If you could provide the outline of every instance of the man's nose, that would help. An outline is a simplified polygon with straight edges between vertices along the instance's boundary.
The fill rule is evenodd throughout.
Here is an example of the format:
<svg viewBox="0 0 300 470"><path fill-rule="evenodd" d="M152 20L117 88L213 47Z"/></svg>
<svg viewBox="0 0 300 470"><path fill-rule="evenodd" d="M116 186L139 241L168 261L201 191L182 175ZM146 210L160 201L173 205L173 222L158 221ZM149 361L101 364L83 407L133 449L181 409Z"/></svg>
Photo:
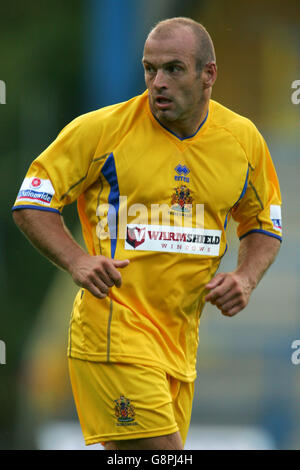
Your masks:
<svg viewBox="0 0 300 470"><path fill-rule="evenodd" d="M167 87L166 78L163 70L159 69L158 69L153 83L156 88L165 88Z"/></svg>

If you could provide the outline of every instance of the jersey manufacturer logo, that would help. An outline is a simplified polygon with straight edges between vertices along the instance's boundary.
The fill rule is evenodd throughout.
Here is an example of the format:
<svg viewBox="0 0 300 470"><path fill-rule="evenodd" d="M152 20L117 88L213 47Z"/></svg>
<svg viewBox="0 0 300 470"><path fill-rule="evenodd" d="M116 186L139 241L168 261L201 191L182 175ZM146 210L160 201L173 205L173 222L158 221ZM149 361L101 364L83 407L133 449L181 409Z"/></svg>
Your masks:
<svg viewBox="0 0 300 470"><path fill-rule="evenodd" d="M172 197L171 200L171 207L170 211L178 212L183 213L191 213L192 209L192 204L193 200L190 189L185 185L182 185L179 187L174 188L175 192Z"/></svg>
<svg viewBox="0 0 300 470"><path fill-rule="evenodd" d="M176 181L180 181L189 182L189 178L187 176L190 172L190 170L184 165L178 164L175 168L175 170L178 175L179 176L175 175L175 179Z"/></svg>
<svg viewBox="0 0 300 470"><path fill-rule="evenodd" d="M123 394L118 399L114 400L115 406L114 410L118 423L116 424L120 426L132 425L136 425L135 418L135 408L132 404L130 399L126 398Z"/></svg>
<svg viewBox="0 0 300 470"><path fill-rule="evenodd" d="M175 171L179 174L177 175L182 175L186 176L190 171L185 165L178 164L175 168Z"/></svg>

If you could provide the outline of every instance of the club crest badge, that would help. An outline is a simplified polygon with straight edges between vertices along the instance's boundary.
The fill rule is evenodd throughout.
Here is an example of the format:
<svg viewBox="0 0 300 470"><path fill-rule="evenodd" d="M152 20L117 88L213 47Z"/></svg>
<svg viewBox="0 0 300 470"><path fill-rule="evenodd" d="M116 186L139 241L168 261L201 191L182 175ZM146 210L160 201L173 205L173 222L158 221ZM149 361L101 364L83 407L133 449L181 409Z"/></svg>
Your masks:
<svg viewBox="0 0 300 470"><path fill-rule="evenodd" d="M192 209L192 205L193 199L191 195L190 189L185 185L181 185L181 186L174 188L175 189L175 193L173 195L171 199L171 211L183 213L191 213Z"/></svg>
<svg viewBox="0 0 300 470"><path fill-rule="evenodd" d="M135 417L135 409L133 405L131 404L131 400L122 395L118 398L119 399L114 400L115 406L114 410L118 423L118 425L131 425L136 424L138 423L134 423Z"/></svg>

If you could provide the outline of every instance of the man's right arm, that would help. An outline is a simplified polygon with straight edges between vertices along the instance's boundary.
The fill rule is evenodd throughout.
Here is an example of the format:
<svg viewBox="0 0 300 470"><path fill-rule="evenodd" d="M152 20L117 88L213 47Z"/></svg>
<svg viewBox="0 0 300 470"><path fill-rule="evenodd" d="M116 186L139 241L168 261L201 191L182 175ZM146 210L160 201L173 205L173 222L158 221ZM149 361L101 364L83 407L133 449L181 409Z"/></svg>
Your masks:
<svg viewBox="0 0 300 470"><path fill-rule="evenodd" d="M13 217L16 224L37 250L57 266L70 274L76 284L88 290L97 298L102 299L106 297L109 292L109 288L113 286L121 287L121 276L119 272L116 268L121 268L125 267L129 264L129 260L116 260L103 256L92 256L88 254L79 246L65 226L62 216L58 213L52 212L29 209L21 209L13 211Z"/></svg>

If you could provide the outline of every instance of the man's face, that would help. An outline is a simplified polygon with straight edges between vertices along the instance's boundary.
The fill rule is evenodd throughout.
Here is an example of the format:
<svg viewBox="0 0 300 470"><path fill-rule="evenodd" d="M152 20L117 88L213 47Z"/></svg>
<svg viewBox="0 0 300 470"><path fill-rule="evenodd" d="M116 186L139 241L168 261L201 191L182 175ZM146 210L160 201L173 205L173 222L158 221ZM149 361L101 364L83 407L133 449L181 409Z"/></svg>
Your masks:
<svg viewBox="0 0 300 470"><path fill-rule="evenodd" d="M163 123L167 126L171 124L179 127L188 125L189 121L194 122L199 117L200 111L200 104L202 96L202 81L201 76L196 69L195 54L196 47L193 33L187 28L183 28L173 32L170 35L162 37L154 33L147 40L145 44L143 62L145 73L145 80L149 93L149 100L152 113Z"/></svg>

